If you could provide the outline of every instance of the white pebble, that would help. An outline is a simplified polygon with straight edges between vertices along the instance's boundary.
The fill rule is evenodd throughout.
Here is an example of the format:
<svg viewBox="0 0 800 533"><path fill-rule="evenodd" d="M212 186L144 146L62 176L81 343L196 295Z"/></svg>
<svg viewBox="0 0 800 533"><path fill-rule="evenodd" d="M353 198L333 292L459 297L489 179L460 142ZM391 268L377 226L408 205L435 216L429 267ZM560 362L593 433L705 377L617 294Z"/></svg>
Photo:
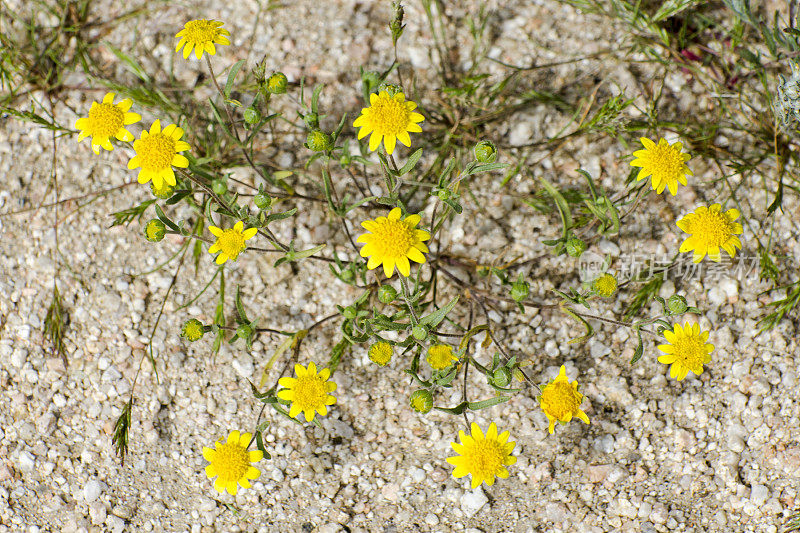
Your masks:
<svg viewBox="0 0 800 533"><path fill-rule="evenodd" d="M105 488L105 485L101 482L95 480L91 480L86 483L83 490L84 494L84 500L88 503L92 503L98 499Z"/></svg>
<svg viewBox="0 0 800 533"><path fill-rule="evenodd" d="M485 495L481 487L479 487L467 493L461 499L461 509L469 519L478 512L488 501L488 499Z"/></svg>

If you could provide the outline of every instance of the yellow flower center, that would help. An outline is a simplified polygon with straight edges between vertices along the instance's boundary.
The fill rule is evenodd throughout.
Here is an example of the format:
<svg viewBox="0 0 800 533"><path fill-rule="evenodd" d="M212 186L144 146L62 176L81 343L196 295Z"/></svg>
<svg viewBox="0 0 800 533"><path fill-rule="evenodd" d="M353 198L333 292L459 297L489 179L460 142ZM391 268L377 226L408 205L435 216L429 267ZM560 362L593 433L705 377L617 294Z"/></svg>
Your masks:
<svg viewBox="0 0 800 533"><path fill-rule="evenodd" d="M170 167L176 152L176 141L162 133L157 133L140 139L137 148L137 154L140 159L142 169L146 171L159 171Z"/></svg>
<svg viewBox="0 0 800 533"><path fill-rule="evenodd" d="M542 393L541 401L547 413L560 420L564 419L567 414L576 412L580 403L578 399L579 394L569 382L565 381L557 381L545 387Z"/></svg>
<svg viewBox="0 0 800 533"><path fill-rule="evenodd" d="M113 136L123 127L124 117L123 111L114 105L106 103L99 103L90 109L88 117L88 126L87 130L94 136L101 137L109 137Z"/></svg>
<svg viewBox="0 0 800 533"><path fill-rule="evenodd" d="M690 229L695 241L704 246L711 247L718 247L726 243L732 233L732 227L726 216L722 212L714 211L710 210L701 213L697 213L692 222Z"/></svg>
<svg viewBox="0 0 800 533"><path fill-rule="evenodd" d="M607 297L612 295L615 291L617 287L617 280L611 274L606 274L596 280L594 284L594 288L599 295Z"/></svg>
<svg viewBox="0 0 800 533"><path fill-rule="evenodd" d="M705 348L705 344L700 337L692 335L678 337L673 344L675 357L681 360L687 368L692 369L702 365L705 359L707 352Z"/></svg>
<svg viewBox="0 0 800 533"><path fill-rule="evenodd" d="M367 116L371 126L378 134L394 136L398 134L406 131L410 122L410 112L405 104L386 95L381 95L377 101L368 108Z"/></svg>
<svg viewBox="0 0 800 533"><path fill-rule="evenodd" d="M384 220L376 221L376 227L372 230L373 238L370 242L375 249L378 256L396 258L405 257L407 253L413 244L414 229L410 227L407 223L401 220L394 220L386 219Z"/></svg>
<svg viewBox="0 0 800 533"><path fill-rule="evenodd" d="M241 232L240 232L235 229L226 229L218 239L217 244L222 252L232 259L235 259L241 251L245 250L245 240Z"/></svg>
<svg viewBox="0 0 800 533"><path fill-rule="evenodd" d="M213 42L218 35L220 31L218 27L213 25L211 20L194 20L186 23L185 28L186 33L184 35L185 39L190 42L195 44L200 43Z"/></svg>
<svg viewBox="0 0 800 533"><path fill-rule="evenodd" d="M250 466L249 458L247 450L238 444L238 442L232 443L217 443L216 450L212 463L220 478L225 483L232 481L237 481L244 477Z"/></svg>
<svg viewBox="0 0 800 533"><path fill-rule="evenodd" d="M392 348L389 343L380 341L374 344L369 348L368 355L372 361L381 366L386 365L390 360L392 356Z"/></svg>
<svg viewBox="0 0 800 533"><path fill-rule="evenodd" d="M466 468L474 475L485 479L494 477L503 465L503 460L505 456L504 450L500 444L494 440L482 439L484 440L476 440L473 445L467 447L463 454Z"/></svg>
<svg viewBox="0 0 800 533"><path fill-rule="evenodd" d="M456 359L453 354L451 346L445 345L434 345L428 351L428 357L427 359L430 365L435 369L440 370L446 368Z"/></svg>
<svg viewBox="0 0 800 533"><path fill-rule="evenodd" d="M684 159L682 153L674 147L664 144L659 144L648 150L648 168L651 170L654 177L661 178L677 179L677 177L684 174Z"/></svg>
<svg viewBox="0 0 800 533"><path fill-rule="evenodd" d="M322 379L317 376L303 376L298 378L296 383L293 388L294 394L294 402L301 410L306 411L314 410L325 405L327 393L325 385Z"/></svg>

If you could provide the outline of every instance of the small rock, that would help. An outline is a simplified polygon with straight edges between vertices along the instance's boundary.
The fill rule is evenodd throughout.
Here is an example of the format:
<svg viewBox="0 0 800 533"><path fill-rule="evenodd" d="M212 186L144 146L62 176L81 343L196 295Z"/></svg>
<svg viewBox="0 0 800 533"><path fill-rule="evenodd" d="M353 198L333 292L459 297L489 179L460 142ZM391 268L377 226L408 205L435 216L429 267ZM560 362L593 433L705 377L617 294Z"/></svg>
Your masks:
<svg viewBox="0 0 800 533"><path fill-rule="evenodd" d="M108 515L105 523L108 529L115 533L122 533L125 528L125 521L121 518L117 516L112 515Z"/></svg>
<svg viewBox="0 0 800 533"><path fill-rule="evenodd" d="M524 120L517 123L511 130L509 134L509 143L513 146L521 146L530 142L532 138L533 131L530 123Z"/></svg>
<svg viewBox="0 0 800 533"><path fill-rule="evenodd" d="M93 525L101 525L105 523L107 516L107 512L105 507L102 502L96 501L89 505L89 514Z"/></svg>
<svg viewBox="0 0 800 533"><path fill-rule="evenodd" d="M588 475L590 482L595 483L600 483L604 481L611 469L611 465L594 465L587 468Z"/></svg>
<svg viewBox="0 0 800 533"><path fill-rule="evenodd" d="M91 480L86 483L83 490L84 494L84 499L87 503L91 503L97 500L100 496L105 488L105 484L101 482L95 480Z"/></svg>
<svg viewBox="0 0 800 533"><path fill-rule="evenodd" d="M255 368L251 357L246 355L239 358L233 360L232 365L234 369L240 377L247 378L251 378L254 372Z"/></svg>
<svg viewBox="0 0 800 533"><path fill-rule="evenodd" d="M35 467L36 459L34 455L27 451L23 451L19 453L18 464L20 470L25 473L29 473L33 471Z"/></svg>
<svg viewBox="0 0 800 533"><path fill-rule="evenodd" d="M470 518L475 515L488 501L488 499L485 495L481 487L479 487L466 493L461 500L461 509L469 519Z"/></svg>
<svg viewBox="0 0 800 533"><path fill-rule="evenodd" d="M750 500L754 505L759 506L763 505L769 497L769 491L767 487L760 484L755 484L757 485L752 485L751 490Z"/></svg>

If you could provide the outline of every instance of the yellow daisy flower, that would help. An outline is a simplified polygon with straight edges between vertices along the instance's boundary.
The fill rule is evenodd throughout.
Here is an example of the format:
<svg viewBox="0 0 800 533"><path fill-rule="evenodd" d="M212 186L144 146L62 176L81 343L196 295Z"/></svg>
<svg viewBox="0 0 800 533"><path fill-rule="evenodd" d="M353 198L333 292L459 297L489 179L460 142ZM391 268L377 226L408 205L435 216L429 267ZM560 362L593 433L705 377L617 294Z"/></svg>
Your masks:
<svg viewBox="0 0 800 533"><path fill-rule="evenodd" d="M424 120L424 116L414 111L418 105L413 102L405 100L405 96L401 91L392 96L385 91L381 91L380 94L370 93L370 107L362 108L362 114L354 121L353 126L360 129L358 133L359 140L371 133L369 144L369 149L373 151L377 149L382 139L386 150L389 155L393 153L397 140L409 148L411 143L409 132L421 132L422 130L418 123Z"/></svg>
<svg viewBox="0 0 800 533"><path fill-rule="evenodd" d="M197 59L201 59L204 51L214 56L216 52L215 44L229 45L230 41L225 37L231 35L228 31L221 28L223 22L212 20L200 19L190 21L186 23L184 29L178 32L175 37L180 39L176 47L176 53L183 47L183 57L187 59L193 49Z"/></svg>
<svg viewBox="0 0 800 533"><path fill-rule="evenodd" d="M584 396L578 392L578 381L571 382L567 379L565 366L563 364L556 378L545 386L541 391L540 406L548 418L549 423L548 432L553 435L556 420L562 424L568 423L573 417L577 417L586 423L590 423L588 416L579 408Z"/></svg>
<svg viewBox="0 0 800 533"><path fill-rule="evenodd" d="M294 368L297 378L286 377L280 378L279 385L286 388L277 393L278 398L292 402L289 415L293 418L303 412L307 421L312 422L318 412L322 416L327 415L328 409L327 407L336 403L336 398L328 393L335 391L337 387L336 383L327 381L330 377L330 369L326 368L317 373L315 364L311 362L306 369L297 363Z"/></svg>
<svg viewBox="0 0 800 533"><path fill-rule="evenodd" d="M428 348L426 360L434 370L443 370L451 366L454 361L459 361L458 357L453 354L453 350L451 346L444 344L438 344Z"/></svg>
<svg viewBox="0 0 800 533"><path fill-rule="evenodd" d="M215 449L204 446L202 452L205 459L211 463L205 467L205 473L209 479L217 477L213 487L220 492L226 491L232 495L237 495L238 487L251 488L250 480L258 479L261 472L250 463L259 462L263 457L263 452L259 450L247 451L252 436L249 432L241 434L237 431L232 431L229 435L225 444L219 439L215 444Z"/></svg>
<svg viewBox="0 0 800 533"><path fill-rule="evenodd" d="M472 476L471 485L473 489L485 482L489 486L493 485L496 477L503 479L510 477L506 466L516 464L517 458L511 454L515 446L515 442L508 442L510 432L506 431L498 435L496 423L491 423L485 436L477 424L471 423L471 436L467 436L463 430L458 431L461 444L452 441L451 445L455 452L461 455L447 458L447 462L455 466L452 474L454 478L460 478L469 474Z"/></svg>
<svg viewBox="0 0 800 533"><path fill-rule="evenodd" d="M713 204L709 207L702 206L677 221L678 228L691 235L681 244L679 251L684 252L694 250L693 262L698 263L707 255L713 262L720 262L721 258L720 248L724 250L733 258L736 252L736 248L742 249L741 240L735 234L743 234L743 228L741 224L734 221L740 217L740 212L736 209L731 209L723 213L720 204Z"/></svg>
<svg viewBox="0 0 800 533"><path fill-rule="evenodd" d="M87 137L91 136L91 147L95 154L99 154L101 147L109 151L114 150L110 142L110 138L114 137L124 142L131 142L135 138L124 126L133 124L141 120L141 116L136 113L128 112L132 105L132 99L125 99L116 104L112 103L116 93L107 93L101 103L92 102L88 116L80 118L75 122L75 128L81 130L78 139L80 141Z"/></svg>
<svg viewBox="0 0 800 533"><path fill-rule="evenodd" d="M210 254L221 252L216 259L217 264L224 264L227 260L231 260L235 261L240 253L246 249L246 241L250 239L256 235L258 228L249 228L245 230L243 221L238 221L233 228L224 230L218 227L213 226L209 226L209 231L218 239L208 250Z"/></svg>
<svg viewBox="0 0 800 533"><path fill-rule="evenodd" d="M134 140L133 147L137 154L128 162L128 169L141 168L138 175L138 182L142 184L152 181L156 189L162 189L164 182L172 186L176 186L176 179L172 166L183 168L188 167L188 159L178 153L190 149L189 144L180 140L185 132L175 124L171 124L161 129L160 120L156 120L152 125L149 132L142 131L140 139Z"/></svg>
<svg viewBox="0 0 800 533"><path fill-rule="evenodd" d="M652 176L651 185L658 195L667 187L672 195L676 196L678 181L683 185L687 185L686 175L694 175L685 164L692 156L682 152L682 144L678 142L671 145L662 137L657 144L651 140L643 137L640 140L646 149L636 151L632 154L636 157L629 165L641 168L636 181Z"/></svg>
<svg viewBox="0 0 800 533"><path fill-rule="evenodd" d="M358 237L357 242L366 244L360 251L361 257L369 257L367 267L371 270L382 264L387 279L393 276L395 266L401 275L408 277L410 273L410 265L409 260L422 264L426 261L424 254L430 252L423 241L430 240L430 233L424 230L416 229L417 224L421 221L421 217L416 214L407 216L401 220L401 208L393 208L387 216L362 222L362 226L370 232Z"/></svg>
<svg viewBox="0 0 800 533"><path fill-rule="evenodd" d="M686 322L682 328L680 324L674 324L673 331L665 330L663 334L669 344L658 345L658 349L665 353L658 358L659 362L670 365L670 376L680 381L684 379L690 371L699 376L704 372L703 365L709 363L711 359L711 353L715 349L714 345L706 342L709 337L709 331L701 331L699 324L691 324Z"/></svg>

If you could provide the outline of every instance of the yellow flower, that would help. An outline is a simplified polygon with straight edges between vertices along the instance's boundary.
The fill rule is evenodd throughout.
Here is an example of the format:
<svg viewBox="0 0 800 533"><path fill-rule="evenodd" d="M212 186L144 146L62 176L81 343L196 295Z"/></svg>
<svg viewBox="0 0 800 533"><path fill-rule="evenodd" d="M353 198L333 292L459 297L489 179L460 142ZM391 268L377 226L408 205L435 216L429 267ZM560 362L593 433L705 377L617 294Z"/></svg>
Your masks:
<svg viewBox="0 0 800 533"><path fill-rule="evenodd" d="M563 364L556 378L545 386L541 391L540 406L548 418L549 423L548 432L553 435L556 421L563 424L568 423L573 417L577 417L586 423L590 423L588 416L580 409L580 405L583 400L583 394L579 393L577 380L571 383L567 378L565 366Z"/></svg>
<svg viewBox="0 0 800 533"><path fill-rule="evenodd" d="M216 259L217 264L223 264L228 260L236 260L239 254L246 249L246 241L255 236L258 230L257 228L249 228L244 231L244 222L238 221L233 228L224 230L218 227L213 226L209 226L209 231L217 238L215 243L208 250L210 254L221 252Z"/></svg>
<svg viewBox="0 0 800 533"><path fill-rule="evenodd" d="M508 442L510 432L506 431L498 436L496 423L491 423L485 436L477 424L471 423L471 436L467 436L462 429L459 433L460 444L452 441L451 445L455 452L460 455L447 458L446 461L456 467L453 472L453 477L458 478L471 474L472 478L471 485L473 489L485 482L489 486L493 485L496 477L503 479L510 477L506 466L513 465L518 459L510 454L515 446L515 442Z"/></svg>
<svg viewBox="0 0 800 533"><path fill-rule="evenodd" d="M430 239L430 234L424 230L416 229L417 224L421 221L421 217L416 214L407 216L401 220L401 208L393 208L387 216L362 222L362 226L370 232L358 237L357 242L366 244L359 253L363 257L369 257L367 267L371 270L382 264L386 278L392 277L396 265L398 272L406 277L410 275L410 266L409 259L421 264L426 262L424 254L430 252L423 241Z"/></svg>
<svg viewBox="0 0 800 533"><path fill-rule="evenodd" d="M600 297L610 297L616 291L618 283L616 279L613 275L607 273L593 281L593 289Z"/></svg>
<svg viewBox="0 0 800 533"><path fill-rule="evenodd" d="M78 142L91 135L91 148L98 155L101 147L109 151L114 150L109 140L112 136L124 142L130 142L134 137L124 126L133 124L141 120L141 116L136 113L128 112L133 102L129 99L125 99L116 104L113 103L115 93L107 93L100 104L93 100L88 117L79 118L75 123L75 127L80 130Z"/></svg>
<svg viewBox="0 0 800 533"><path fill-rule="evenodd" d="M632 154L636 157L629 165L641 168L636 181L639 181L652 175L651 184L653 189L660 195L666 186L674 197L677 192L677 184L687 185L686 175L693 175L692 171L684 164L692 157L686 153L682 153L682 144L678 142L671 145L662 137L657 144L651 140L643 137L640 140L646 149L636 151Z"/></svg>
<svg viewBox="0 0 800 533"><path fill-rule="evenodd" d="M418 123L424 120L424 116L414 111L417 106L414 102L405 100L405 96L401 91L392 96L385 91L381 91L380 94L370 93L370 107L362 108L362 114L354 121L353 126L360 129L358 133L359 140L371 133L369 144L369 149L373 151L377 149L382 139L387 153L391 155L394 150L397 140L409 148L411 143L409 132L421 132L422 130Z"/></svg>
<svg viewBox="0 0 800 533"><path fill-rule="evenodd" d="M176 185L175 175L172 166L183 168L188 167L188 159L178 153L190 149L189 144L180 140L185 132L174 124L167 125L162 131L159 119L152 124L149 132L142 131L140 139L134 140L133 147L137 154L128 162L128 169L141 168L138 175L138 182L142 184L152 181L156 189L162 189L164 182L172 186Z"/></svg>
<svg viewBox="0 0 800 533"><path fill-rule="evenodd" d="M449 367L454 361L458 361L458 357L453 354L453 351L451 346L443 344L439 344L430 347L428 350L426 360L434 370L443 370Z"/></svg>
<svg viewBox="0 0 800 533"><path fill-rule="evenodd" d="M198 60L202 58L203 52L208 52L211 56L216 54L215 43L223 45L229 45L230 41L225 37L231 35L228 31L220 27L225 23L218 21L201 19L199 20L193 20L186 23L184 29L178 32L175 37L180 39L176 47L176 53L184 46L183 55L184 58L188 58L193 49Z"/></svg>
<svg viewBox="0 0 800 533"><path fill-rule="evenodd" d="M286 377L280 378L279 385L286 388L277 393L278 398L292 402L289 414L292 418L303 412L307 421L312 422L318 412L322 416L327 415L328 409L327 407L336 403L336 398L328 393L335 391L337 387L336 383L328 381L330 374L330 370L326 368L317 373L315 364L311 362L306 369L298 363L294 367L296 378Z"/></svg>
<svg viewBox="0 0 800 533"><path fill-rule="evenodd" d="M368 355L371 361L380 366L385 366L391 359L393 352L391 344L384 341L379 341L370 346L368 351Z"/></svg>
<svg viewBox="0 0 800 533"><path fill-rule="evenodd" d="M209 479L217 477L213 487L220 492L228 491L231 495L236 495L239 485L243 488L251 488L250 480L259 478L260 471L250 464L259 461L263 458L263 452L259 450L247 451L252 436L249 432L241 434L237 431L232 431L227 438L227 442L223 443L219 439L215 444L215 450L204 446L202 452L205 459L211 463L205 467L205 473Z"/></svg>
<svg viewBox="0 0 800 533"><path fill-rule="evenodd" d="M669 343L657 346L664 354L659 357L658 361L665 364L671 364L669 376L680 381L684 379L690 371L699 376L704 371L703 366L711 361L711 353L715 349L714 345L706 342L710 336L708 331L701 331L699 324L691 324L686 322L683 327L679 324L674 325L673 331L666 330L662 333Z"/></svg>
<svg viewBox="0 0 800 533"><path fill-rule="evenodd" d="M693 262L698 263L708 254L709 259L715 262L720 262L721 258L720 248L726 251L731 257L735 256L736 248L741 249L742 245L741 240L735 235L744 233L742 225L734 220L740 217L740 212L736 209L731 209L723 213L720 204L713 204L708 207L702 206L695 210L676 222L679 228L690 235L681 245L679 251L684 252L694 250Z"/></svg>

